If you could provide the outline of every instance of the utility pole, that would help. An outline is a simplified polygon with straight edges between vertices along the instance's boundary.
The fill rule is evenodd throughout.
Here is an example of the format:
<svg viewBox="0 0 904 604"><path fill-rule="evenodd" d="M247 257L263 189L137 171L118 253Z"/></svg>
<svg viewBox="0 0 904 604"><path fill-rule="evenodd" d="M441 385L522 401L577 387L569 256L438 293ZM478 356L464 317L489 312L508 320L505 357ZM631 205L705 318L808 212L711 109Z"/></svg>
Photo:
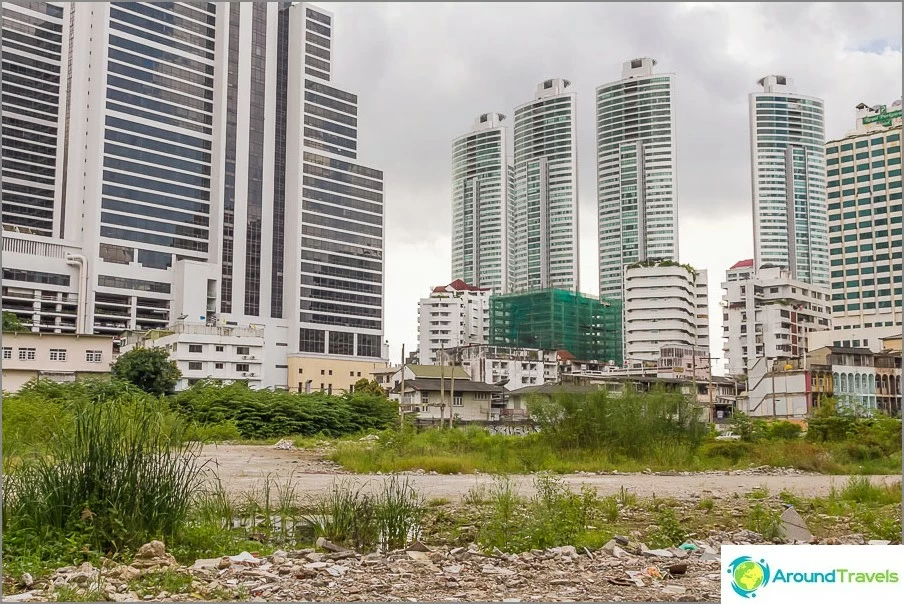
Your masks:
<svg viewBox="0 0 904 604"><path fill-rule="evenodd" d="M452 357L452 363L450 397L450 410L448 426L451 430L452 426L452 418L454 409L455 397L454 393L455 379L455 369L457 365L457 348L453 348Z"/></svg>
<svg viewBox="0 0 904 604"><path fill-rule="evenodd" d="M401 362L402 367L401 372L401 380L400 403L399 407L400 421L400 428L404 427L404 412L405 384L405 372L406 368L405 347L405 343L402 344L401 355L402 355Z"/></svg>
<svg viewBox="0 0 904 604"><path fill-rule="evenodd" d="M442 430L444 417L445 401L444 374L445 360L445 356L444 343L441 343L440 363L441 371L440 373L441 389L440 410L441 409L439 426Z"/></svg>

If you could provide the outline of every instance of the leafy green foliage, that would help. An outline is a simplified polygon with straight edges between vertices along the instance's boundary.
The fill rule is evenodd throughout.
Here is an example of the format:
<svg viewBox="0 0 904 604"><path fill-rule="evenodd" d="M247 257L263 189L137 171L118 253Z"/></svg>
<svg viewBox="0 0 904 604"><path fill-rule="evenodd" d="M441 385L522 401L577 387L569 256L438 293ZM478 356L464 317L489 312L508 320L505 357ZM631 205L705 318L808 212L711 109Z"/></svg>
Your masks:
<svg viewBox="0 0 904 604"><path fill-rule="evenodd" d="M19 320L18 316L11 312L2 312L2 332L7 333L23 332L27 330L27 327Z"/></svg>
<svg viewBox="0 0 904 604"><path fill-rule="evenodd" d="M768 424L767 433L767 438L778 440L792 440L800 437L802 433L802 429L800 425L787 421L776 421Z"/></svg>
<svg viewBox="0 0 904 604"><path fill-rule="evenodd" d="M383 387L373 380L367 380L366 378L362 378L355 383L353 387L354 393L364 394L368 394L381 397L386 398L386 392Z"/></svg>
<svg viewBox="0 0 904 604"><path fill-rule="evenodd" d="M655 529L652 533L648 540L651 547L656 548L666 548L678 546L687 539L688 535L684 528L680 524L673 509L667 507L662 509L658 512Z"/></svg>
<svg viewBox="0 0 904 604"><path fill-rule="evenodd" d="M761 502L757 502L751 507L749 511L746 525L748 529L758 533L767 541L776 541L781 539L783 533L781 517L780 513L771 509Z"/></svg>
<svg viewBox="0 0 904 604"><path fill-rule="evenodd" d="M541 437L557 448L580 448L588 450L607 450L635 459L645 457L654 445L675 444L696 447L705 436L706 428L694 406L680 394L657 389L647 393L638 393L630 389L620 395L613 395L604 390L585 395L556 393L548 398L538 397L528 402L528 410L539 425Z"/></svg>
<svg viewBox="0 0 904 604"><path fill-rule="evenodd" d="M278 438L292 435L311 436L320 434L335 437L371 430L383 430L393 425L398 416L397 405L382 396L357 392L336 396L321 393L297 394L284 391L252 390L245 383L238 382L232 384L200 383L169 398L172 408L184 418L200 426L228 424L234 426L241 438L252 439Z"/></svg>
<svg viewBox="0 0 904 604"><path fill-rule="evenodd" d="M130 382L145 392L157 396L170 393L174 390L176 384L181 377L181 373L174 361L170 361L168 353L164 348L136 348L121 355L111 366L111 371L114 378Z"/></svg>

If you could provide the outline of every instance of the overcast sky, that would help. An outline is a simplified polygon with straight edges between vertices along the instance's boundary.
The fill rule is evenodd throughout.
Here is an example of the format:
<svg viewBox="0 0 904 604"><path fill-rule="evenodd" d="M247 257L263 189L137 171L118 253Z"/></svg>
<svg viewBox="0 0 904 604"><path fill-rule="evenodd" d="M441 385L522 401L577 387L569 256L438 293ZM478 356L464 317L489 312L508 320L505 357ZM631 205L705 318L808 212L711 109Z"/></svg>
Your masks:
<svg viewBox="0 0 904 604"><path fill-rule="evenodd" d="M578 98L578 135L581 291L598 294L594 88L620 78L623 61L647 55L658 60L657 71L676 73L680 261L709 270L712 352L721 357L720 282L731 263L752 256L748 94L757 90L756 80L771 73L792 77L799 92L826 100L827 138L837 138L853 127L856 103L889 104L902 96L902 11L900 3L762 4L673 3L314 3L335 13L333 75L337 85L359 93L359 160L386 173L386 332L393 361L398 363L402 342L408 352L417 347L417 302L433 286L450 282L451 140L467 131L479 113L497 111L512 117L514 107L532 99L537 83L556 76L570 79Z"/></svg>

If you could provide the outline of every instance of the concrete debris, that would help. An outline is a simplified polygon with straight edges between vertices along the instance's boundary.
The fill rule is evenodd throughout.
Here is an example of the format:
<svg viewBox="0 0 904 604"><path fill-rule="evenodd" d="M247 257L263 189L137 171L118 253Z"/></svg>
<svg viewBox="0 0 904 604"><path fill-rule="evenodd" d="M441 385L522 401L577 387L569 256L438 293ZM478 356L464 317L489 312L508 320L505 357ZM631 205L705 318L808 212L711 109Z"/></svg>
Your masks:
<svg viewBox="0 0 904 604"><path fill-rule="evenodd" d="M633 535L622 548L616 538L593 552L568 546L519 553L481 552L475 544L453 548L442 546L430 548L418 541L403 550L363 554L348 550L324 554L310 550L281 551L259 558L245 551L235 555L196 560L191 566L166 567L192 577L182 593L157 592L141 598L132 590L134 578L163 570L161 566L123 566L106 559L101 570L86 562L78 567L63 567L47 578L34 581L28 592L3 597L11 601L55 600L57 591L64 586L80 596L102 592L108 601L179 601L226 600L241 597L254 601L613 601L637 600L718 601L720 596L719 549L722 543L763 542L759 536L747 530L728 533L711 533L705 541L693 540L694 549L649 549ZM158 541L141 550L143 560L168 560L170 556ZM844 539L864 542L862 535L851 535ZM674 552L680 551L686 556L678 562ZM28 581L19 580L22 589ZM342 557L341 565L333 557Z"/></svg>
<svg viewBox="0 0 904 604"><path fill-rule="evenodd" d="M793 542L809 543L813 539L813 535L808 528L805 521L793 507L789 507L781 514L781 535L786 541Z"/></svg>
<svg viewBox="0 0 904 604"><path fill-rule="evenodd" d="M282 439L273 445L272 449L283 450L294 450L295 448L294 441L286 439Z"/></svg>
<svg viewBox="0 0 904 604"><path fill-rule="evenodd" d="M27 589L31 588L34 583L34 579L32 575L26 572L20 577L19 581L19 585Z"/></svg>
<svg viewBox="0 0 904 604"><path fill-rule="evenodd" d="M347 548L337 545L328 540L323 537L318 537L316 544L317 547L334 552L343 552L348 551Z"/></svg>

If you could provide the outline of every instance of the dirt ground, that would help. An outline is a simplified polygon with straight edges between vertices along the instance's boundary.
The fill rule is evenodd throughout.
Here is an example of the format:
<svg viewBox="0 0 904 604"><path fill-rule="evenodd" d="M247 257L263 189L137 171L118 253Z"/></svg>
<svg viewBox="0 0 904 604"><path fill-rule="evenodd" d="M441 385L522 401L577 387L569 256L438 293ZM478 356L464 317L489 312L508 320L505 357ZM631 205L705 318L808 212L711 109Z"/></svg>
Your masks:
<svg viewBox="0 0 904 604"><path fill-rule="evenodd" d="M348 479L364 485L380 485L383 479L380 475L349 475L314 451L300 450L278 450L268 446L236 445L205 446L201 454L217 472L222 483L230 492L237 493L251 489L256 484L261 485L268 476L280 482L292 480L300 496L312 495L325 491L335 480ZM594 486L601 496L617 493L623 486L641 497L667 497L682 498L707 493L719 498L764 487L774 494L784 489L804 497L825 496L834 485L840 489L847 481L847 477L818 475L710 474L700 473L686 475L629 474L615 475L563 475L563 480L576 488L583 484ZM446 498L454 501L462 498L477 484L491 485L493 477L486 475L440 475L412 474L407 476L413 486L427 498ZM531 494L531 476L519 476L514 478L522 494ZM873 481L891 483L901 481L901 476L876 476Z"/></svg>

